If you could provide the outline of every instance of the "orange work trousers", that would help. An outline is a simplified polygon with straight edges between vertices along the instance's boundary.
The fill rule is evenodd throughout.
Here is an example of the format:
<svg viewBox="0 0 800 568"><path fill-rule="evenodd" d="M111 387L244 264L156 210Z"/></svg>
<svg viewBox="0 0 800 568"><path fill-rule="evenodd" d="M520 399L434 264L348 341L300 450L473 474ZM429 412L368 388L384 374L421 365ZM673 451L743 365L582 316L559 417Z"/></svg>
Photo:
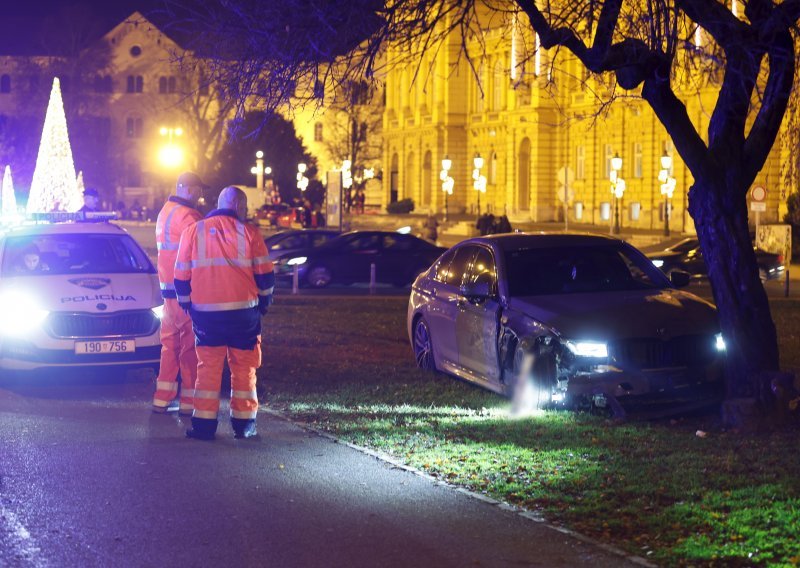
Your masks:
<svg viewBox="0 0 800 568"><path fill-rule="evenodd" d="M195 348L195 337L190 316L182 309L176 299L166 298L164 302L164 312L161 323L160 337L162 346L160 360L160 370L157 380L153 403L154 407L166 409L178 394L178 373L181 378L180 401L180 413L189 415L193 409L194 390L197 374L197 358Z"/></svg>
<svg viewBox="0 0 800 568"><path fill-rule="evenodd" d="M256 388L256 370L261 364L260 338L252 350L244 350L226 346L196 346L198 362L193 418L216 420L219 412L221 383L224 364L226 356L231 373L231 388L230 411L231 418L242 419L256 419L258 408Z"/></svg>

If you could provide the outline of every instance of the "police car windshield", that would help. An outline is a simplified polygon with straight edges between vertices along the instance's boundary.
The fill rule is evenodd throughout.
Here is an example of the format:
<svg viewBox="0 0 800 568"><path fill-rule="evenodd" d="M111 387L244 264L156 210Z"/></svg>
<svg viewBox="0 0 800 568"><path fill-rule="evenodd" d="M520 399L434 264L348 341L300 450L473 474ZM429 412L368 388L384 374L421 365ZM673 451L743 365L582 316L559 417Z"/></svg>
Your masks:
<svg viewBox="0 0 800 568"><path fill-rule="evenodd" d="M138 244L128 235L98 234L51 234L45 235L11 237L6 240L0 271L3 277L14 276L34 276L109 273L154 273L155 269L147 256Z"/></svg>

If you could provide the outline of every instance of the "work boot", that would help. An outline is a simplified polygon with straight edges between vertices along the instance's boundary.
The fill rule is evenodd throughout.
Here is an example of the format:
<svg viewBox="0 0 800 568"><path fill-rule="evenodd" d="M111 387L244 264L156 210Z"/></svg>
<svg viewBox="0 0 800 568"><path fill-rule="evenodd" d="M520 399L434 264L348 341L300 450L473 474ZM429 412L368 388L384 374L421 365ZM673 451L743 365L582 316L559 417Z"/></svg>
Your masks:
<svg viewBox="0 0 800 568"><path fill-rule="evenodd" d="M217 420L207 419L192 417L192 428L186 431L186 437L189 438L201 440L214 440L217 427Z"/></svg>
<svg viewBox="0 0 800 568"><path fill-rule="evenodd" d="M231 421L234 433L234 438L239 439L251 438L257 435L256 423L255 419L242 419L232 418Z"/></svg>

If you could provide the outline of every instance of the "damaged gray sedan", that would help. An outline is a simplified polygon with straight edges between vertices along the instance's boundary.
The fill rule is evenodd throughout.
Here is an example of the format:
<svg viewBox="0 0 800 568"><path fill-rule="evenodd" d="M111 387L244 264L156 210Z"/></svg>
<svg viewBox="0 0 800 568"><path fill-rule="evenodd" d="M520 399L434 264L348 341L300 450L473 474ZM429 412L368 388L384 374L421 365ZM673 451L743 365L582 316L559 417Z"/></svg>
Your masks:
<svg viewBox="0 0 800 568"><path fill-rule="evenodd" d="M722 388L722 361L725 349L714 305L678 288L689 283L690 274L677 271L669 279L638 250L619 239L589 234L516 234L467 239L447 251L413 283L407 314L408 332L418 367L441 371L510 397L519 405L611 408L615 414L624 414L624 402L676 399L686 407L718 396Z"/></svg>

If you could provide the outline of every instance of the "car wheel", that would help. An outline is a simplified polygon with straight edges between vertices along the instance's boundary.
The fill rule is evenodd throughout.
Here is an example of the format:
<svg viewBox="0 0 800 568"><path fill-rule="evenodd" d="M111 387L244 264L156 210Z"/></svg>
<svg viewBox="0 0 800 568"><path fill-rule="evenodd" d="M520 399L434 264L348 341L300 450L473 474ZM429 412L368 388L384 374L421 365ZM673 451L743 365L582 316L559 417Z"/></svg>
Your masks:
<svg viewBox="0 0 800 568"><path fill-rule="evenodd" d="M315 288L323 288L328 286L332 282L333 278L331 270L325 266L313 266L308 273L307 280L310 285Z"/></svg>
<svg viewBox="0 0 800 568"><path fill-rule="evenodd" d="M436 371L436 368L433 351L433 343L429 327L425 320L421 317L414 323L413 334L413 346L416 364L421 369L428 371Z"/></svg>
<svg viewBox="0 0 800 568"><path fill-rule="evenodd" d="M545 353L535 353L528 346L521 344L515 350L512 367L512 386L511 390L512 410L515 415L545 408L550 404L556 371L555 363L550 355Z"/></svg>

